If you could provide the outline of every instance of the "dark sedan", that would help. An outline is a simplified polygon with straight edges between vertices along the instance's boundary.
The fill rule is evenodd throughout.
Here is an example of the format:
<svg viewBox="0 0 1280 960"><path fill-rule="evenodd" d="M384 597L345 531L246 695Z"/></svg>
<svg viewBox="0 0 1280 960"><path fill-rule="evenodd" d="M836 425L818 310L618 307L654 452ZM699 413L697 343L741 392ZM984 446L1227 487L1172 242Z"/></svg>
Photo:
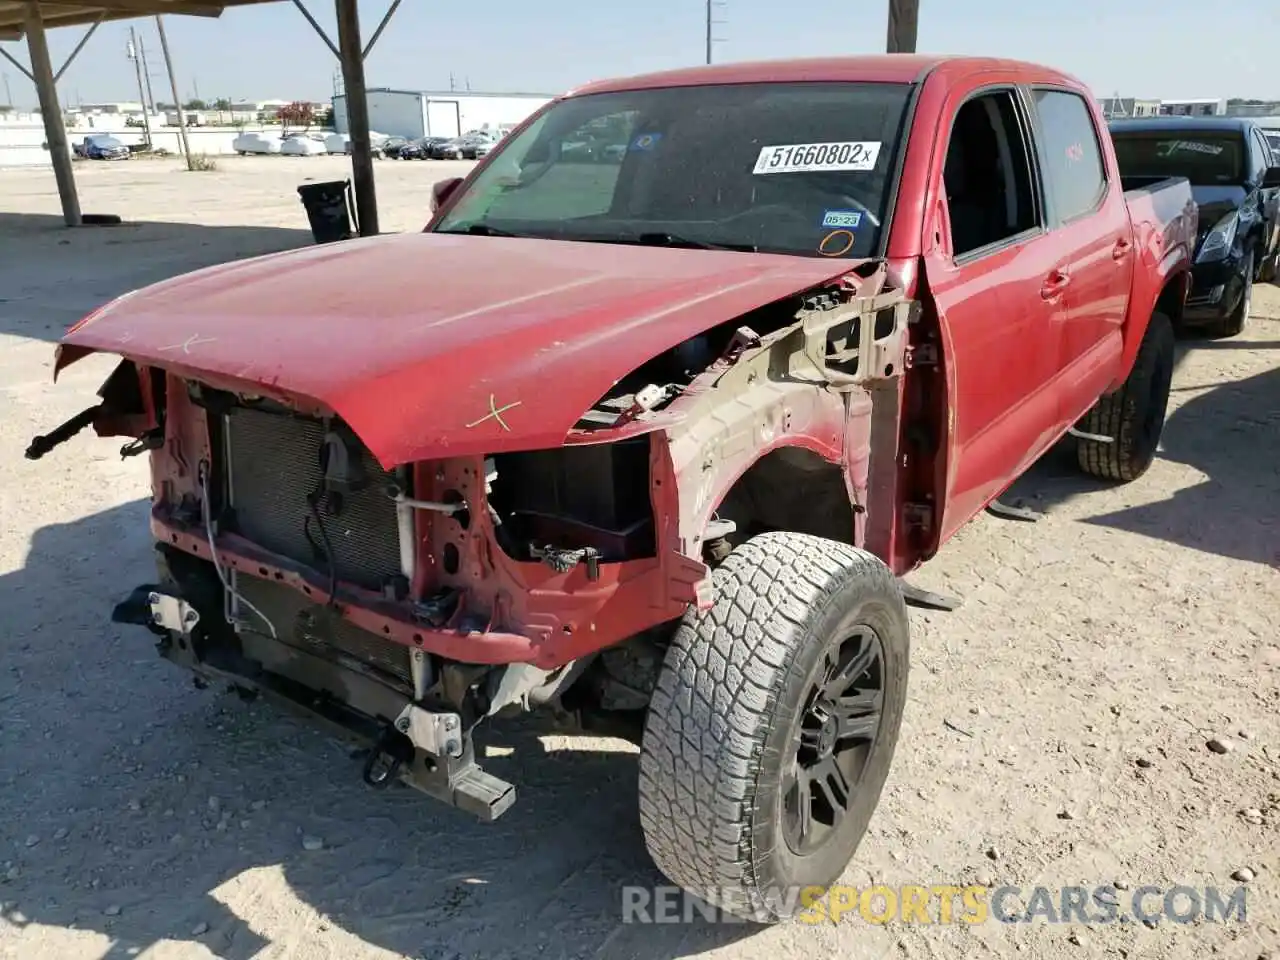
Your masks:
<svg viewBox="0 0 1280 960"><path fill-rule="evenodd" d="M432 147L430 154L431 159L460 160L464 158L465 138L448 138Z"/></svg>
<svg viewBox="0 0 1280 960"><path fill-rule="evenodd" d="M426 160L432 157L432 152L435 147L449 141L449 137L429 136L413 140L401 148L399 154L400 159Z"/></svg>
<svg viewBox="0 0 1280 960"><path fill-rule="evenodd" d="M1199 225L1192 287L1182 320L1189 326L1201 327L1214 337L1239 334L1248 318L1254 280L1274 280L1280 260L1280 170L1262 131L1251 119L1222 117L1160 117L1113 121L1110 128L1122 177L1130 178L1187 177L1199 208Z"/></svg>
<svg viewBox="0 0 1280 960"><path fill-rule="evenodd" d="M399 158L402 150L409 142L408 138L397 136L391 136L382 142L378 149L385 158L392 159Z"/></svg>

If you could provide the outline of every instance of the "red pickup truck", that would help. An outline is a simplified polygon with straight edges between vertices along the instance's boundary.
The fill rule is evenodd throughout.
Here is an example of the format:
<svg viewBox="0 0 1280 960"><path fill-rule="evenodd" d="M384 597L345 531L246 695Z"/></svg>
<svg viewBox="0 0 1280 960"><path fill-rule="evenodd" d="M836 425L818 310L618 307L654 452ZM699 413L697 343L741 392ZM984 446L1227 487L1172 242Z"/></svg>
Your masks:
<svg viewBox="0 0 1280 960"><path fill-rule="evenodd" d="M1001 60L884 56L717 66L594 84L553 101L505 139L465 182L442 182L426 231L315 247L206 269L131 293L85 317L59 344L56 370L93 351L123 356L96 404L28 449L34 459L83 427L129 439L122 454L149 453L159 576L118 605L114 619L148 626L162 654L208 679L275 694L370 742L363 778L374 786L397 778L488 819L512 803L515 788L477 765L473 734L486 717L555 703L589 722L631 732L641 744L638 806L648 849L670 879L737 914L772 920L794 910L798 888L829 885L853 856L886 780L906 697L909 641L901 575L917 567L1063 435L1074 432L1085 472L1130 481L1149 466L1161 435L1197 217L1188 182L1174 178L1125 193L1102 118L1084 85L1051 69Z"/></svg>

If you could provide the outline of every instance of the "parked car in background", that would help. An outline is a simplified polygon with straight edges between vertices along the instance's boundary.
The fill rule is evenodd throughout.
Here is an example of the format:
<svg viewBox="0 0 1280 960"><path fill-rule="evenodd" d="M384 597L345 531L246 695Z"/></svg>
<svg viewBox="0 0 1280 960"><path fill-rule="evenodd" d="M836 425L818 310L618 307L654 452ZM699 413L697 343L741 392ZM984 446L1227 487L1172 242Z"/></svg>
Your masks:
<svg viewBox="0 0 1280 960"><path fill-rule="evenodd" d="M82 141L73 148L76 155L87 159L106 160L119 160L126 159L131 155L131 151L123 142L112 136L104 134L87 135Z"/></svg>
<svg viewBox="0 0 1280 960"><path fill-rule="evenodd" d="M325 142L317 135L297 134L283 139L281 146L281 153L286 155L301 156L325 155L328 151Z"/></svg>
<svg viewBox="0 0 1280 960"><path fill-rule="evenodd" d="M379 154L386 158L393 159L399 158L400 150L409 143L409 139L401 136L388 136L381 143L374 146L373 151L375 155Z"/></svg>
<svg viewBox="0 0 1280 960"><path fill-rule="evenodd" d="M435 147L448 141L450 138L439 136L428 136L415 139L402 147L399 153L399 159L425 160L431 158L432 151Z"/></svg>
<svg viewBox="0 0 1280 960"><path fill-rule="evenodd" d="M475 159L486 154L489 150L502 137L498 131L486 130L477 130L449 139L433 148L431 156L436 159Z"/></svg>
<svg viewBox="0 0 1280 960"><path fill-rule="evenodd" d="M463 159L476 159L486 154L497 141L496 135L486 132L470 134L460 138L461 148Z"/></svg>
<svg viewBox="0 0 1280 960"><path fill-rule="evenodd" d="M328 154L344 154L349 155L351 151L351 139L349 134L334 132L323 138ZM371 131L370 136L371 147L375 155L380 154L383 144L388 140L388 136L379 132Z"/></svg>
<svg viewBox="0 0 1280 960"><path fill-rule="evenodd" d="M360 777L375 788L398 778L489 821L516 802L516 787L488 770L474 731L490 719L547 705L638 741L638 833L670 881L739 917L771 922L807 906L846 869L871 821L891 769L907 698L911 635L901 576L918 567L1075 426L1080 469L1108 481L1134 481L1153 463L1163 429L1197 217L1188 180L1175 177L1124 189L1096 97L1080 81L1052 69L1000 59L867 56L721 65L596 83L552 101L469 178L437 182L425 230L238 261L136 290L96 310L61 337L52 373L96 352L123 357L89 407L27 448L34 460L87 426L149 456L155 488L143 526L155 540L157 572L115 607L111 619L151 631L159 653L208 682L227 682L281 698L371 744ZM632 147L616 170L558 159L586 123L626 115ZM103 656L135 657L122 643Z"/></svg>
<svg viewBox="0 0 1280 960"><path fill-rule="evenodd" d="M278 154L282 152L283 143L279 136L256 132L242 132L232 142L232 149L241 155L250 154Z"/></svg>
<svg viewBox="0 0 1280 960"><path fill-rule="evenodd" d="M1250 310L1253 282L1274 280L1280 261L1280 169L1260 128L1248 118L1214 117L1159 117L1111 121L1110 130L1121 173L1128 181L1156 180L1172 176L1188 178L1200 213L1192 287L1183 320L1188 328L1200 328L1212 336L1234 336L1244 328Z"/></svg>
<svg viewBox="0 0 1280 960"><path fill-rule="evenodd" d="M459 137L447 139L433 146L430 151L430 157L433 159L460 160L464 158L465 138Z"/></svg>

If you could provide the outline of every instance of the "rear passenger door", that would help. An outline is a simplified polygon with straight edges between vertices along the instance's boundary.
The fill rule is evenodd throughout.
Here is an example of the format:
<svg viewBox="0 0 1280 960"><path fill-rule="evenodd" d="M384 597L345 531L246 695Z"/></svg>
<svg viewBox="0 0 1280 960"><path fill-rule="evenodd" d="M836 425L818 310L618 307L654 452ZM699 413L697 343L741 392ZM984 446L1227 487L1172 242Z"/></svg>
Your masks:
<svg viewBox="0 0 1280 960"><path fill-rule="evenodd" d="M1029 90L1036 117L1036 136L1048 201L1049 222L1058 247L1071 255L1067 267L1068 281L1058 327L1060 423L1071 423L1083 415L1115 378L1123 349L1123 331L1136 257L1131 223L1117 174L1109 173L1102 149L1098 121L1091 103L1073 89L1037 85Z"/></svg>
<svg viewBox="0 0 1280 960"><path fill-rule="evenodd" d="M1013 84L986 86L970 93L959 87L949 97L937 137L947 145L940 175L945 199L939 211L927 213L924 266L929 290L939 312L953 421L950 426L947 493L940 533L944 540L1012 482L1051 440L1057 417L1056 400L1051 385L1057 365L1057 328L1062 313L1069 265L1060 259L1061 247L1049 237L1027 106L1019 89Z"/></svg>

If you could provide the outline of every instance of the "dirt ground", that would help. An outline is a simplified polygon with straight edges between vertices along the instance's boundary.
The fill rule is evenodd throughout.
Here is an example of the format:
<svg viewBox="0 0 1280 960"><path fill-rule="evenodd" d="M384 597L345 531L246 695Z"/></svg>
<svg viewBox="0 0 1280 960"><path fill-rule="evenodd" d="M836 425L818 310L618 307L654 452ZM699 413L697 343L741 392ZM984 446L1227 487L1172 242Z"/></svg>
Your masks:
<svg viewBox="0 0 1280 960"><path fill-rule="evenodd" d="M271 706L195 689L177 669L157 659L147 633L109 624L110 605L151 576L143 462L118 458L118 443L82 436L39 464L21 458L27 440L87 405L107 366L97 360L73 367L56 388L50 382L52 342L66 325L106 298L195 266L311 242L294 186L347 175L340 158L223 159L215 173L187 173L168 161L77 165L86 211L119 213L142 224L68 232L60 228L51 173L0 171L0 739L0 957L45 960L482 958L957 958L994 956L1254 959L1280 946L1280 287L1259 288L1251 325L1232 341L1184 343L1161 458L1139 483L1114 488L1080 479L1067 451L1055 451L1018 484L1015 495L1046 515L1035 525L980 517L915 579L964 598L956 613L913 612L914 660L902 739L882 804L845 879L850 884L1184 885L1235 888L1232 872L1249 867L1247 923L1088 926L1043 924L873 925L851 917L838 926L638 925L621 923L621 886L660 883L644 852L637 819L635 751L624 744L507 725L493 732L494 771L519 784L520 802L499 822L486 826L402 788L375 793L362 786L350 748ZM425 220L430 186L447 164L378 163L384 230L415 229ZM1220 755L1205 746L1215 736L1233 748Z"/></svg>

